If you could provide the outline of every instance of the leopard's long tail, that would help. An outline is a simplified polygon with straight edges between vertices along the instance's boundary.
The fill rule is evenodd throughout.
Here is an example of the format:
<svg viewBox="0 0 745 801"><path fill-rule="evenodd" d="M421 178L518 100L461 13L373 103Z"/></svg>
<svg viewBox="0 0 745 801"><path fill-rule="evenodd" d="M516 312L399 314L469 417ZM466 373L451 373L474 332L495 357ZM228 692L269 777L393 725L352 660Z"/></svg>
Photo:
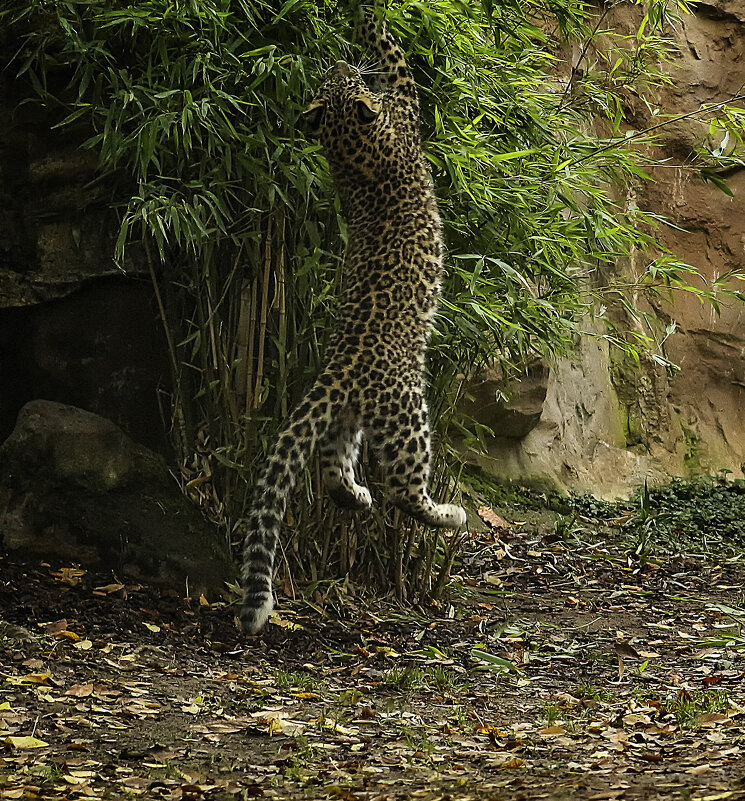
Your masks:
<svg viewBox="0 0 745 801"><path fill-rule="evenodd" d="M247 516L239 525L239 531L244 535L242 575L244 598L241 613L242 626L247 633L255 634L264 626L273 609L272 577L275 557L282 522L290 493L319 440L326 434L333 420L341 414L346 404L345 390L333 385L329 373L323 373L289 418L259 475Z"/></svg>

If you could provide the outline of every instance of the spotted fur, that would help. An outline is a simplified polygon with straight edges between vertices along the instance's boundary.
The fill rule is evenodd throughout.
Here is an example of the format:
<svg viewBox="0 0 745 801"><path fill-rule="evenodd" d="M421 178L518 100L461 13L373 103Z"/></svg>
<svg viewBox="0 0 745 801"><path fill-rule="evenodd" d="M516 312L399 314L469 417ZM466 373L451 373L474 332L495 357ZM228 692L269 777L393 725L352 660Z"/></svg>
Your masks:
<svg viewBox="0 0 745 801"><path fill-rule="evenodd" d="M440 219L430 171L420 143L418 98L414 80L397 43L369 11L360 27L374 58L381 91L372 92L356 68L340 61L329 71L304 116L313 134L320 138L348 221L348 246L345 254L343 292L336 325L329 342L325 366L312 388L288 419L259 476L248 515L241 525L245 534L242 577L245 596L241 617L244 629L253 634L263 627L273 608L271 581L278 538L289 492L315 447L319 446L323 479L334 502L347 508L364 509L371 505L370 491L356 482L354 468L363 432L383 467L389 496L398 507L428 526L461 527L467 518L462 507L435 503L427 489L430 472L431 447L424 373L425 356L440 289L444 251Z"/></svg>

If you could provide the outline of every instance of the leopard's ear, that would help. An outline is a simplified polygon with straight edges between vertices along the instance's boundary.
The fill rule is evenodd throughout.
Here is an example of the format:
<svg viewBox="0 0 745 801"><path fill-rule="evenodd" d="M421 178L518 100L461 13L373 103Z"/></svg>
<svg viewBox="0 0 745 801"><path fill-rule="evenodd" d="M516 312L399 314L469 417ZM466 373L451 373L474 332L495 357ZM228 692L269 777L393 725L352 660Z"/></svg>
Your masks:
<svg viewBox="0 0 745 801"><path fill-rule="evenodd" d="M364 125L368 125L375 121L379 114L379 110L371 99L363 96L359 98L355 101L355 107L358 120Z"/></svg>
<svg viewBox="0 0 745 801"><path fill-rule="evenodd" d="M304 125L307 129L309 133L314 134L318 133L323 122L325 114L325 103L318 101L314 101L305 109L301 116Z"/></svg>

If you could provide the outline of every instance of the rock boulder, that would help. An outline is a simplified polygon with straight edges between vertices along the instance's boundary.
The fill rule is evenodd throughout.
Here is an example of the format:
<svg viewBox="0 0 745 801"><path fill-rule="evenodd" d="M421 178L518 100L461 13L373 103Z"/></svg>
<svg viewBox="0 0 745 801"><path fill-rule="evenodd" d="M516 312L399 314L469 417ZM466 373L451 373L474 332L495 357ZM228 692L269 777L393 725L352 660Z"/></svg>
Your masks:
<svg viewBox="0 0 745 801"><path fill-rule="evenodd" d="M130 439L110 421L78 408L38 399L23 406L13 433L0 447L0 536L6 548L27 550L92 566L107 567L135 578L165 584L188 594L208 593L214 596L236 574L227 546L181 492L161 457Z"/></svg>

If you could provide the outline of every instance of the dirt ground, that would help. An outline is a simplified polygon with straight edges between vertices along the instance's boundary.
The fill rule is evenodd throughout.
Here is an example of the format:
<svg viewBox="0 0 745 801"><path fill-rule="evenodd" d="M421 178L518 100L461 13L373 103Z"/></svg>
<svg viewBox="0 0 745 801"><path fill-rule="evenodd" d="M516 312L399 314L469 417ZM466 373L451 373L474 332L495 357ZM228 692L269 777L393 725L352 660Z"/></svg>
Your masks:
<svg viewBox="0 0 745 801"><path fill-rule="evenodd" d="M234 624L235 607L223 600L187 599L66 564L49 564L8 554L0 555L0 798L313 799L496 799L745 799L745 598L742 567L736 557L720 561L694 554L640 561L617 531L576 530L569 534L516 525L501 529L472 538L447 602L416 610L373 601L342 587L319 605L279 598L279 615L258 638L241 638Z"/></svg>

